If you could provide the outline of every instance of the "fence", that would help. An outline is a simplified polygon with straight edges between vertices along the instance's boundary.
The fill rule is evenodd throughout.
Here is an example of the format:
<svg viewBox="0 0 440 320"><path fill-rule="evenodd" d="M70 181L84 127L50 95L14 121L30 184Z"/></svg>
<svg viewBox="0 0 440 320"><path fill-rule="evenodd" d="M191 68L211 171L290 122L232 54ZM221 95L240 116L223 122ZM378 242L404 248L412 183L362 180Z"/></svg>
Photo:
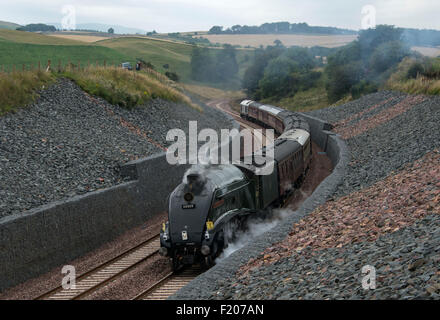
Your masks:
<svg viewBox="0 0 440 320"><path fill-rule="evenodd" d="M51 59L46 62L42 62L40 61L32 63L24 64L0 65L0 72L5 73L17 72L32 71L56 71L60 72L68 70L73 71L78 70L76 71L86 70L91 67L116 68L121 68L121 63L117 62L99 61L90 61L82 62L81 60L75 61L61 62L63 61L59 60L54 63ZM155 70L145 66L141 65L141 69L146 72L160 77L168 79L165 75Z"/></svg>
<svg viewBox="0 0 440 320"><path fill-rule="evenodd" d="M93 62L89 61L83 63L80 61L76 61L76 65L73 61L63 62L59 60L54 64L52 60L48 60L47 62L42 62L40 61L32 63L26 64L1 65L0 66L0 72L5 73L17 72L32 71L56 71L60 72L68 70L84 70L92 66L107 67L116 67L121 64L115 62L109 63L105 60L102 62L97 61Z"/></svg>

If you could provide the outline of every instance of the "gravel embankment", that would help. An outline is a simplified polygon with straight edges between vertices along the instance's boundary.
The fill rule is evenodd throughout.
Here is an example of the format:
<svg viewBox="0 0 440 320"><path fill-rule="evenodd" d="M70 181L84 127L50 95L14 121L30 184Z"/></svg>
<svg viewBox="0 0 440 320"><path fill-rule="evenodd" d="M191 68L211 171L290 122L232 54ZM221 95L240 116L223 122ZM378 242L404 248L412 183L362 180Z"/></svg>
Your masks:
<svg viewBox="0 0 440 320"><path fill-rule="evenodd" d="M440 152L432 152L412 166L375 184L368 188L340 198L334 202L328 202L295 225L287 238L279 244L266 250L260 257L250 262L241 269L238 285L234 285L224 292L220 291L217 296L227 295L237 299L253 299L259 296L265 298L289 298L300 299L347 298L351 299L366 298L395 298L406 296L413 298L427 297L440 297L440 271L438 263L440 259L440 193ZM361 288L361 268L367 265L373 266L377 269L378 293L368 294ZM266 274L269 269L271 285L259 287L260 292L256 293L248 289L247 282L252 283ZM414 272L412 263L429 263L422 273ZM428 292L428 288L439 284L438 291ZM435 221L432 225L419 221L428 216L428 221ZM415 230L423 232L423 237L414 234ZM427 225L434 228L423 230ZM291 281L292 274L296 280ZM388 243L392 246L383 246ZM265 283L270 279L265 278Z"/></svg>
<svg viewBox="0 0 440 320"><path fill-rule="evenodd" d="M166 137L168 130L178 128L188 131L188 121L197 120L200 128L212 128L217 130L231 127L231 121L219 112L206 106L202 113L187 106L157 99L143 106L130 111L110 104L101 99L92 98L83 92L77 85L67 80L61 80L42 92L40 97L36 102L14 114L9 114L0 118L0 217L18 213L55 201L116 185L122 182L119 173L120 166L125 162L163 152L163 148L167 146Z"/></svg>
<svg viewBox="0 0 440 320"><path fill-rule="evenodd" d="M256 299L411 299L440 299L440 274L439 270L440 258L440 214L428 216L409 227L400 230L392 234L387 234L373 242L362 242L347 246L340 249L334 247L316 252L307 247L301 254L295 253L263 268L258 268L251 272L248 278L239 281L233 285L228 284L217 291L211 298ZM376 268L376 290L363 290L362 283L363 276L362 271L364 266L372 266Z"/></svg>
<svg viewBox="0 0 440 320"><path fill-rule="evenodd" d="M391 92L379 92L341 106L309 112L314 116L336 125L335 131L345 133L352 159L348 167L347 174L335 197L339 197L368 186L385 177L393 171L400 169L406 164L415 161L428 152L440 147L440 97L412 97L404 94ZM338 122L358 114L365 110L386 101L386 103L375 109L360 116L346 125L337 126ZM367 130L357 135L352 136L360 126L370 126ZM399 107L403 105L405 111L401 114Z"/></svg>
<svg viewBox="0 0 440 320"><path fill-rule="evenodd" d="M301 220L294 223L282 241L262 250L244 263L243 258L232 254L227 273L214 268L219 277L213 274L204 278L215 282L197 292L193 287L186 293L184 289L175 297L187 299L404 299L426 298L438 299L440 295L440 157L440 101L440 97L413 96L392 92L379 92L341 106L309 112L314 116L330 122L335 125L334 131L340 133L347 143L351 157L344 180L327 202ZM377 289L367 291L362 288L362 268L367 265L376 267ZM277 232L287 229L281 224L262 236L278 238ZM246 252L255 252L261 239L257 238L246 248Z"/></svg>

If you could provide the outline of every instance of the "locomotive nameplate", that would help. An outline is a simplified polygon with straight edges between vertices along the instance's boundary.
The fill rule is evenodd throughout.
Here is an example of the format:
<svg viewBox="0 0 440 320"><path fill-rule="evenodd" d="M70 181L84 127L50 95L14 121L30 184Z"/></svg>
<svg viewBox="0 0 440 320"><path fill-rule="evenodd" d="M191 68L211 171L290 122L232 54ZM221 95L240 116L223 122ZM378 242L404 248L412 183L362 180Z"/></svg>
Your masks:
<svg viewBox="0 0 440 320"><path fill-rule="evenodd" d="M185 204L187 205L182 205L182 209L186 210L191 209L195 209L196 207L196 205L194 204Z"/></svg>

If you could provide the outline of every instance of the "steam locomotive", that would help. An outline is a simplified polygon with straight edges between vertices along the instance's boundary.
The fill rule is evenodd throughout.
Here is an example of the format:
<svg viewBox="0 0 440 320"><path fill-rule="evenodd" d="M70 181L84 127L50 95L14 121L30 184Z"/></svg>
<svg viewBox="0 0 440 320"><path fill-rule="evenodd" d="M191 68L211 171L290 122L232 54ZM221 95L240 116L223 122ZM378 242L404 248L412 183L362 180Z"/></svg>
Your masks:
<svg viewBox="0 0 440 320"><path fill-rule="evenodd" d="M273 147L273 157L274 169L269 175L257 175L259 165L255 154L235 165L212 165L206 168L192 167L186 175L183 182L170 194L169 201L168 222L163 224L160 234L160 254L171 259L173 269L177 270L185 265L192 265L200 262L208 268L233 238L237 228L243 225L247 218L258 215L282 204L295 188L299 186L311 162L311 141L309 125L296 114L274 106L260 104L247 99L241 103L241 117L272 129L280 135L274 144L264 148L261 156L267 153L268 149Z"/></svg>

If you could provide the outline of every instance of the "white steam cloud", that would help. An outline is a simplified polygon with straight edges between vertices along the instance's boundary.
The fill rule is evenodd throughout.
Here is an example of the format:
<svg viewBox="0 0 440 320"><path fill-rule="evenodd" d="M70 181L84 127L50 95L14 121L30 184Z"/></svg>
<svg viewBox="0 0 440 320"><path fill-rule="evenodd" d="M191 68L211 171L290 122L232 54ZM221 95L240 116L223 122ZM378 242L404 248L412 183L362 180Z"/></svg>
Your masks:
<svg viewBox="0 0 440 320"><path fill-rule="evenodd" d="M233 253L242 248L249 243L254 239L259 236L273 228L281 222L293 212L287 209L277 209L273 211L273 218L266 220L260 219L256 220L250 218L243 232L242 230L238 231L235 235L235 239L232 243L231 241L228 246L216 260L216 262L220 262L228 257Z"/></svg>

